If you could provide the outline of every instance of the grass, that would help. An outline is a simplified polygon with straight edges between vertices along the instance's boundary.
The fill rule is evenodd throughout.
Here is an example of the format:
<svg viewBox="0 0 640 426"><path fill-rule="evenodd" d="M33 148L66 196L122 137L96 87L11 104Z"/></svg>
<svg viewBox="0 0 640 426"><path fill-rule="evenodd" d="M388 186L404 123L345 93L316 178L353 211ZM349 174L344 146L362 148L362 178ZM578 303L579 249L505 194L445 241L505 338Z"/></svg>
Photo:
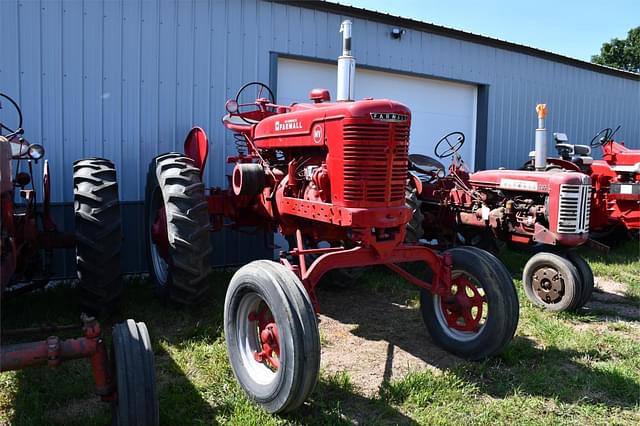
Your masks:
<svg viewBox="0 0 640 426"><path fill-rule="evenodd" d="M480 363L461 363L441 373L426 369L413 372L400 379L384 382L375 396L364 396L347 372L330 373L322 370L319 382L308 403L294 413L283 416L269 416L248 400L235 381L228 362L222 327L222 302L231 271L218 271L211 276L213 289L206 304L195 308L181 309L163 305L152 297L147 280L132 278L128 283L124 306L114 317L119 320L130 317L146 322L153 337L160 402L161 423L167 425L200 424L311 424L326 425L359 423L380 424L638 424L640 420L640 324L636 321L589 311L575 313L551 314L534 307L526 300L519 281L515 280L520 299L521 310L517 336L500 357ZM52 370L41 368L0 374L0 424L33 425L61 424L70 425L103 425L109 422L109 407L93 396L89 363L79 359ZM32 294L2 304L3 328L22 327L48 322L69 323L79 318L75 290L68 284ZM586 253L596 276L628 284L628 304L637 304L640 287L640 262L635 243L629 243L619 247L607 256ZM417 292L389 273L377 270L366 274L359 283L363 291L405 292L409 299L417 300ZM515 276L528 256L508 251L503 259Z"/></svg>

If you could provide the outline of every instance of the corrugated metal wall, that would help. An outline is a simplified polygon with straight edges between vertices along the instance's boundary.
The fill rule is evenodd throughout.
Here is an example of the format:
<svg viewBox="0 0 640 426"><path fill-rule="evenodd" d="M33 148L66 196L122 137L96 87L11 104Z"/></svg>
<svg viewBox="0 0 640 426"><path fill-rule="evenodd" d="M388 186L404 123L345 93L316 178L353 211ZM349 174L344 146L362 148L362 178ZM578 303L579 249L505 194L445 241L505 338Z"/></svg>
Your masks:
<svg viewBox="0 0 640 426"><path fill-rule="evenodd" d="M225 102L243 82L253 80L270 81L270 52L333 60L340 52L339 24L346 16L258 0L1 0L0 11L3 23L0 27L0 90L16 97L24 110L27 139L44 143L54 176L53 201L66 202L72 199L71 162L84 156L105 156L117 162L122 200L141 201L148 162L156 154L180 148L188 129L195 123L205 128L212 144L206 182L212 185L222 185L229 170L223 159L235 149L230 134L220 124ZM545 101L549 106L549 129L568 133L572 141L587 143L598 129L623 124L620 136L632 146L640 146L640 81L603 74L511 51L410 29L400 40L389 37L390 25L354 18L354 52L359 63L375 67L487 85L487 167L520 165L532 147L535 123L534 104Z"/></svg>

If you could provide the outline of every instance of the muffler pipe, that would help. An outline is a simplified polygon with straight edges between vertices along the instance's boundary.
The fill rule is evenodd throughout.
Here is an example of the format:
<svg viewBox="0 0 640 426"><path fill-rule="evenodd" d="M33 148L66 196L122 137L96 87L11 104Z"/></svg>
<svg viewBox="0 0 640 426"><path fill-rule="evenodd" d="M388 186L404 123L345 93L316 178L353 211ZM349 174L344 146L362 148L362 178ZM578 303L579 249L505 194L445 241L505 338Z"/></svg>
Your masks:
<svg viewBox="0 0 640 426"><path fill-rule="evenodd" d="M352 21L348 20L344 20L341 24L340 31L343 35L343 50L342 55L338 58L337 77L337 92L336 101L352 101L354 97L355 60L355 59L351 54L351 45L352 40L351 36L352 32Z"/></svg>
<svg viewBox="0 0 640 426"><path fill-rule="evenodd" d="M534 163L536 171L542 171L546 170L547 162L547 130L545 126L545 119L547 112L546 104L539 104L536 106L536 110L538 117L538 125L535 132L535 156Z"/></svg>

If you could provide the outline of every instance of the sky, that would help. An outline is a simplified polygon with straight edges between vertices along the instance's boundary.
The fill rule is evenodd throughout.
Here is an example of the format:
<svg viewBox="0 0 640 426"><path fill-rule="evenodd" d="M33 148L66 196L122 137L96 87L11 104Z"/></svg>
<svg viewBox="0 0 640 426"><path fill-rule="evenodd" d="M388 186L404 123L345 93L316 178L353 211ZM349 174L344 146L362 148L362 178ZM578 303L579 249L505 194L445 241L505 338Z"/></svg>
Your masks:
<svg viewBox="0 0 640 426"><path fill-rule="evenodd" d="M590 61L592 55L599 53L602 43L607 42L614 38L625 38L630 29L640 25L640 0L467 0L330 0L330 1L378 11L466 31L529 46L586 61Z"/></svg>

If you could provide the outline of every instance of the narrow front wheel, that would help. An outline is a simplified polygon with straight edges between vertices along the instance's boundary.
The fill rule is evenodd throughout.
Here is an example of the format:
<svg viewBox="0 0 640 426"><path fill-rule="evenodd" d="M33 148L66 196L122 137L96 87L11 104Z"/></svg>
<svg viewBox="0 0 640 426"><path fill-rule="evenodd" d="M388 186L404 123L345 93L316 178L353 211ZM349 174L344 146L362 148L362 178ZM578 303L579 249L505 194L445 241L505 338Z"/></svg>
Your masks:
<svg viewBox="0 0 640 426"><path fill-rule="evenodd" d="M320 344L318 327L314 310L306 291L297 276L281 264L272 261L260 260L247 264L234 274L226 294L224 314L224 327L228 353L234 375L245 392L268 412L279 413L294 410L306 400L316 383L320 364Z"/></svg>
<svg viewBox="0 0 640 426"><path fill-rule="evenodd" d="M547 310L557 312L572 310L579 304L582 294L582 287L578 270L569 260L559 255L547 252L541 252L531 257L523 269L523 282L526 295L532 303Z"/></svg>
<svg viewBox="0 0 640 426"><path fill-rule="evenodd" d="M154 366L154 356L149 335L145 324L129 319L124 322L114 326L112 335L113 339L112 358L115 369L115 374L117 390L117 399L113 405L113 424L120 426L154 426L159 424L159 409Z"/></svg>
<svg viewBox="0 0 640 426"><path fill-rule="evenodd" d="M421 296L421 310L424 322L430 334L436 343L453 354L469 360L478 360L499 354L512 339L517 325L519 308L517 294L513 282L504 267L498 267L499 261L487 253L472 247L450 249L446 252L452 256L452 283L446 294L436 294L422 289Z"/></svg>

